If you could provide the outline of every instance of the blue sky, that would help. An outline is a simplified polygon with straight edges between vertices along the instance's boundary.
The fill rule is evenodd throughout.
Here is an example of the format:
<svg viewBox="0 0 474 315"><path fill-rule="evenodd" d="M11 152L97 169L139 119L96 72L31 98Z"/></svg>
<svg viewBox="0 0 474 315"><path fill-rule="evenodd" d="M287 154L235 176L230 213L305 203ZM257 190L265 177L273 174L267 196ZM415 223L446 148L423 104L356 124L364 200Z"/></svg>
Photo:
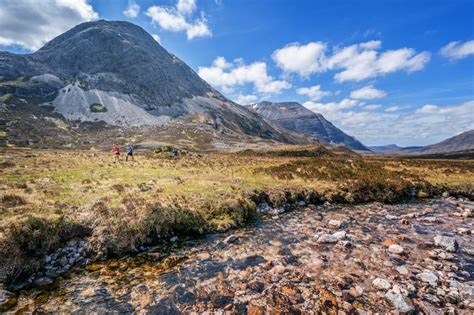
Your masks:
<svg viewBox="0 0 474 315"><path fill-rule="evenodd" d="M25 53L40 47L42 43L81 21L101 18L111 20L126 20L142 26L168 50L183 60L205 79L230 98L242 104L247 104L263 100L276 101L298 101L313 111L320 112L337 126L369 145L393 143L406 146L430 144L459 133L474 128L474 1L346 1L262 0L258 1L236 0L135 0L79 0L75 1L51 0L49 8L39 6L39 1L31 0L18 1L4 0L7 5L0 9L0 50ZM20 8L24 17L16 22L14 17ZM25 26L29 21L33 27Z"/></svg>

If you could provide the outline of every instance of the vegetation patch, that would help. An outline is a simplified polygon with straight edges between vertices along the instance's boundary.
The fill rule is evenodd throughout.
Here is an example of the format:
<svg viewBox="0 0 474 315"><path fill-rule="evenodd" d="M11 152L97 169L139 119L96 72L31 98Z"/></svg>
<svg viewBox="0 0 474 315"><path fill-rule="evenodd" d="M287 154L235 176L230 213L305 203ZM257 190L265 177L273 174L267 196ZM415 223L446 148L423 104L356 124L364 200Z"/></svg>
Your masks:
<svg viewBox="0 0 474 315"><path fill-rule="evenodd" d="M474 161L450 160L429 160L394 158L363 158L355 156L325 155L319 157L307 156L307 152L315 152L316 148L286 148L262 154L248 151L243 153L188 153L175 158L169 156L170 147L163 147L155 152L136 152L135 160L114 165L112 155L105 152L46 150L8 149L0 150L1 193L0 206L0 270L5 284L21 279L34 270L36 261L73 237L88 237L89 252L97 257L115 256L139 251L141 245L151 245L174 236L195 235L211 232L220 232L239 227L256 218L258 206L264 202L273 207L282 207L291 211L300 200L310 204L319 204L328 201L335 203L395 202L412 198L435 196L447 191L473 198ZM23 198L28 192L28 202Z"/></svg>
<svg viewBox="0 0 474 315"><path fill-rule="evenodd" d="M103 113L107 112L107 108L103 104L97 103L92 103L94 104L90 104L90 111L94 113Z"/></svg>

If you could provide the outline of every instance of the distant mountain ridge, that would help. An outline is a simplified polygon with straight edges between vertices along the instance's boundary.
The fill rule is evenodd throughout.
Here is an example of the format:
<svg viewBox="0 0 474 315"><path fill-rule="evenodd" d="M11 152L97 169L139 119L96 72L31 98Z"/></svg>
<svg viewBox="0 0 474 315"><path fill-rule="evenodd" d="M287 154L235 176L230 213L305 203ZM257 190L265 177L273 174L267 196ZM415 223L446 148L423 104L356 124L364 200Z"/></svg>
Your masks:
<svg viewBox="0 0 474 315"><path fill-rule="evenodd" d="M373 146L369 148L375 152L385 154L412 155L428 155L443 154L466 151L474 151L474 130L470 130L449 138L437 143L430 145L425 146L409 147L400 147L396 145L378 146Z"/></svg>
<svg viewBox="0 0 474 315"><path fill-rule="evenodd" d="M314 137L330 144L343 145L351 149L356 150L368 151L369 149L354 137L348 135L328 121L321 114L312 112L299 103L295 102L281 102L277 103L267 102L260 102L260 103L249 105L251 109L271 122L282 126L287 129Z"/></svg>

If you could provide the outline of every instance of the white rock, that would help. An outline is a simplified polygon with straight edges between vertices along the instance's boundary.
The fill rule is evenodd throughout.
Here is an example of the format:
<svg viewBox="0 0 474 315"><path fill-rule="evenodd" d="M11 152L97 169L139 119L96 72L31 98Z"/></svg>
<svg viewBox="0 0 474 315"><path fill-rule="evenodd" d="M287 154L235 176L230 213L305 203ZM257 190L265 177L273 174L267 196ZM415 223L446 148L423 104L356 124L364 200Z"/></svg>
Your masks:
<svg viewBox="0 0 474 315"><path fill-rule="evenodd" d="M382 290L389 290L392 286L390 282L388 280L380 278L377 278L373 280L372 285L376 288Z"/></svg>
<svg viewBox="0 0 474 315"><path fill-rule="evenodd" d="M392 291L388 291L385 295L386 299L390 301L394 308L402 312L408 313L414 311L414 308L410 300L406 298L400 293L399 293Z"/></svg>
<svg viewBox="0 0 474 315"><path fill-rule="evenodd" d="M398 266L396 269L397 272L403 275L407 275L409 274L409 270L404 266Z"/></svg>
<svg viewBox="0 0 474 315"><path fill-rule="evenodd" d="M393 244L389 246L388 249L389 252L397 254L402 254L404 252L404 248L402 246L395 244Z"/></svg>
<svg viewBox="0 0 474 315"><path fill-rule="evenodd" d="M437 287L439 283L439 281L438 277L433 271L429 270L425 270L421 273L417 274L416 278L422 281L422 282L427 283L431 286L433 287Z"/></svg>
<svg viewBox="0 0 474 315"><path fill-rule="evenodd" d="M341 227L342 226L342 222L339 220L330 220L328 223L329 226L333 228L337 228L337 229Z"/></svg>
<svg viewBox="0 0 474 315"><path fill-rule="evenodd" d="M333 233L332 236L339 240L342 240L346 239L347 235L345 231L340 231Z"/></svg>
<svg viewBox="0 0 474 315"><path fill-rule="evenodd" d="M453 237L444 236L440 235L438 235L434 237L434 241L435 245L441 247L450 252L456 252L457 248L458 248L458 244L455 238Z"/></svg>
<svg viewBox="0 0 474 315"><path fill-rule="evenodd" d="M319 236L317 242L320 243L337 243L338 241L338 240L334 235L328 234L323 234Z"/></svg>

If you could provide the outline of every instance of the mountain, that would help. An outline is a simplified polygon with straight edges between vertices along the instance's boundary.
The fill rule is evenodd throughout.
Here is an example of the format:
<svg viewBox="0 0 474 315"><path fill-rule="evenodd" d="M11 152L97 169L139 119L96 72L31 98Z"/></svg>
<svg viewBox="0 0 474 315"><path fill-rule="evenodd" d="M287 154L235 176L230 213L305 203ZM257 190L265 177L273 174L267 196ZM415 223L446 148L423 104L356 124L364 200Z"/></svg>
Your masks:
<svg viewBox="0 0 474 315"><path fill-rule="evenodd" d="M385 154L389 154L396 153L403 149L403 147L401 147L395 144L388 144L390 145L374 146L369 146L368 148L374 152L379 153Z"/></svg>
<svg viewBox="0 0 474 315"><path fill-rule="evenodd" d="M331 144L343 145L354 150L359 150L368 151L369 149L356 139L346 134L324 118L321 114L312 112L299 103L295 102L282 102L278 103L266 102L261 102L249 106L252 110L274 123L296 132L312 136Z"/></svg>
<svg viewBox="0 0 474 315"><path fill-rule="evenodd" d="M454 153L459 154L463 153L462 156L469 155L474 153L474 130L470 130L442 141L441 142L426 146L406 147L400 147L396 145L376 146L370 147L370 149L377 153L387 154L408 155L435 155L452 154Z"/></svg>
<svg viewBox="0 0 474 315"><path fill-rule="evenodd" d="M168 130L177 134L186 133L185 138L204 131L214 137L255 137L272 141L291 143L301 141L273 127L254 112L227 99L198 76L193 70L177 57L168 52L141 27L127 22L101 20L81 24L53 39L36 52L24 56L0 51L0 109L8 120L5 124L14 134L26 137L24 133L28 131L28 137L44 142L58 124L71 131L75 128L87 133L89 129L105 128L117 130L124 127L128 128L145 126L154 130ZM66 134L57 129L65 137L77 138L78 132ZM39 137L43 129L47 129L43 137Z"/></svg>

